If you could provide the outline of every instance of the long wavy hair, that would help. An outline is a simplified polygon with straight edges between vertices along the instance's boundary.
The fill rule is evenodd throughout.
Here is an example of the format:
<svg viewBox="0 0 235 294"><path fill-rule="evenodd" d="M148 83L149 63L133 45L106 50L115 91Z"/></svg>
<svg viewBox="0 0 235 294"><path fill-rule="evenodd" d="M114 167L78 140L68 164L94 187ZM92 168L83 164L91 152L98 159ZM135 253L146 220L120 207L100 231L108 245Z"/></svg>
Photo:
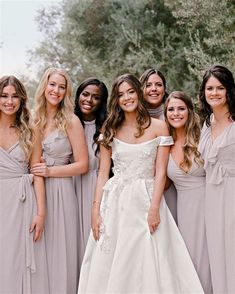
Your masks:
<svg viewBox="0 0 235 294"><path fill-rule="evenodd" d="M31 119L30 112L28 106L28 98L25 87L24 86L15 76L9 75L11 76L3 76L0 80L0 95L2 95L3 91L3 89L7 86L13 86L20 100L20 106L17 112L16 111L16 116L14 124L12 125L17 131L19 135L19 142L26 156L27 160L29 160L32 151L33 141L34 140L33 131L31 125Z"/></svg>
<svg viewBox="0 0 235 294"><path fill-rule="evenodd" d="M235 120L235 86L234 79L233 75L231 71L225 67L220 65L214 65L208 69L205 73L201 84L199 94L200 110L204 120L206 121L206 125L210 127L210 116L212 112L212 110L209 104L207 103L205 95L205 90L206 84L210 77L212 76L216 78L226 89L227 94L226 95L228 107L231 119L232 118L234 122Z"/></svg>
<svg viewBox="0 0 235 294"><path fill-rule="evenodd" d="M96 111L94 115L95 115L95 125L96 127L95 132L93 136L93 144L97 142L100 134L101 128L106 118L107 114L107 109L108 91L106 86L103 82L96 78L91 77L85 80L78 86L75 97L75 104L74 113L78 116L81 121L81 122L84 127L84 122L82 113L79 104L80 95L88 85L94 85L98 87L100 92L100 102L101 102L99 107ZM99 146L98 144L95 151L96 156L99 150Z"/></svg>
<svg viewBox="0 0 235 294"><path fill-rule="evenodd" d="M192 158L198 165L198 166L203 164L203 160L202 160L200 152L198 151L198 147L200 136L201 131L200 124L200 120L198 114L195 112L193 103L190 97L185 94L184 92L180 91L173 91L168 97L165 103L165 107L164 112L166 120L170 133L174 140L177 140L175 129L173 126L171 126L167 118L167 110L170 99L178 99L184 102L188 110L188 119L185 125L185 141L183 147L184 160L180 164L180 168L186 173L188 173L192 165Z"/></svg>
<svg viewBox="0 0 235 294"><path fill-rule="evenodd" d="M35 123L40 129L43 132L46 126L47 120L46 108L46 104L45 91L48 84L49 78L54 74L58 74L64 77L66 82L66 91L64 99L60 103L54 118L54 124L55 128L65 132L68 127L70 123L71 115L73 112L74 107L74 103L72 97L72 83L70 78L68 74L64 69L58 68L48 68L43 75L41 79L35 94L35 99L36 103L35 108Z"/></svg>
<svg viewBox="0 0 235 294"><path fill-rule="evenodd" d="M168 96L168 94L166 90L166 81L165 77L162 72L153 68L148 68L150 69L145 70L143 74L141 76L139 80L140 80L141 86L143 91L144 91L148 82L150 76L154 74L158 75L162 80L165 92L162 102L163 104Z"/></svg>
<svg viewBox="0 0 235 294"><path fill-rule="evenodd" d="M114 82L112 86L110 98L108 104L108 114L107 118L104 123L103 128L103 139L101 143L107 148L109 148L109 144L113 139L117 131L121 126L124 120L125 116L124 111L120 108L118 103L119 99L118 94L120 85L124 82L128 83L134 89L137 94L139 99L137 109L137 115L136 119L137 127L137 132L134 136L137 138L143 135L145 129L148 128L151 122L151 119L147 110L144 104L143 92L141 88L141 85L138 79L133 75L129 74L125 74L118 77Z"/></svg>

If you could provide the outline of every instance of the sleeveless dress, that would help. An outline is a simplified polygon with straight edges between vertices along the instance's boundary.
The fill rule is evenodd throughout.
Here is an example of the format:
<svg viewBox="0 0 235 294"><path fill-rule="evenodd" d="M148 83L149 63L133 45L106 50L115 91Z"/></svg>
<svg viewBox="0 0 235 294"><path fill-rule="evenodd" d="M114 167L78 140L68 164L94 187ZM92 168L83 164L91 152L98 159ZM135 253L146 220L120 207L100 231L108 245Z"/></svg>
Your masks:
<svg viewBox="0 0 235 294"><path fill-rule="evenodd" d="M37 215L36 198L33 186L33 175L29 174L28 163L25 158L25 154L20 146L19 141L7 150L0 147L0 293L19 294L31 294L49 293L47 269L44 234L38 242L33 242L33 233L30 233L29 230L33 216Z"/></svg>
<svg viewBox="0 0 235 294"><path fill-rule="evenodd" d="M206 173L206 196L205 211L206 231L208 246L209 257L212 279L212 285L214 294L235 294L235 122L232 122L212 143L211 132L211 128L204 125L201 136L199 148L205 163L204 166Z"/></svg>
<svg viewBox="0 0 235 294"><path fill-rule="evenodd" d="M171 137L159 137L139 144L129 144L114 138L111 144L112 149L113 169L114 176L108 180L103 188L103 194L101 206L102 223L100 240L96 242L91 234L89 238L81 270L78 293L82 294L89 293L103 294L112 293L136 293L190 294L203 293L200 282L182 238L163 198L161 202L160 213L161 222L156 232L152 236L149 230L147 219L154 183L155 161L158 145L171 145L173 142Z"/></svg>
<svg viewBox="0 0 235 294"><path fill-rule="evenodd" d="M194 160L192 166L187 174L185 173L179 168L170 154L167 170L167 175L173 182L177 190L177 206L178 228L184 240L197 272L205 293L206 294L212 293L211 277L206 236L205 227L205 172L203 166L198 166Z"/></svg>
<svg viewBox="0 0 235 294"><path fill-rule="evenodd" d="M45 226L45 232L48 266L50 293L53 294L72 294L76 293L78 278L78 244L77 240L78 222L77 198L75 192L72 177L49 177L45 179L47 203L47 216ZM71 162L72 152L72 148L67 135L55 129L42 143L43 147L43 157L48 167L49 166L67 165Z"/></svg>
<svg viewBox="0 0 235 294"><path fill-rule="evenodd" d="M87 145L88 149L89 159L89 171L85 174L80 175L74 177L74 181L75 189L78 200L78 253L78 257L79 269L80 269L85 251L86 246L90 232L91 228L91 213L93 197L95 189L97 177L99 162L99 157L95 155L96 145L93 145L93 137L96 129L95 120L91 121L84 121L84 128Z"/></svg>

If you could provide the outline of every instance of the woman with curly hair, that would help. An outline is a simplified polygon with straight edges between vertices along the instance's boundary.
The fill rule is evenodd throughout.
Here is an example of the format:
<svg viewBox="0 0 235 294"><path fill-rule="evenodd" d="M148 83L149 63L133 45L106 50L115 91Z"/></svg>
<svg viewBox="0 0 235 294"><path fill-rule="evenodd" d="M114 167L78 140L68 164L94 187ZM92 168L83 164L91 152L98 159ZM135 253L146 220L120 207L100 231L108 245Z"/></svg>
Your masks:
<svg viewBox="0 0 235 294"><path fill-rule="evenodd" d="M45 217L45 194L43 178L29 174L29 166L34 164L40 161L41 152L40 143L40 134L35 127L33 128L27 103L28 99L26 91L22 83L14 76L5 76L0 79L0 187L0 265L0 293L49 293L47 273L45 245L43 232Z"/></svg>
<svg viewBox="0 0 235 294"><path fill-rule="evenodd" d="M78 230L78 217L77 200L72 177L86 172L88 167L88 156L84 133L80 120L73 112L72 87L70 79L66 71L62 69L50 68L45 71L42 77L35 95L36 102L35 117L35 123L41 131L42 138L43 158L43 162L33 165L30 171L34 174L45 178L47 206L47 217L45 225L45 232L49 279L50 293L76 293L78 276L78 246L77 242L78 238L77 234Z"/></svg>
<svg viewBox="0 0 235 294"><path fill-rule="evenodd" d="M228 294L235 293L235 214L235 199L234 195L235 187L235 98L235 85L233 75L229 69L220 65L214 65L205 72L201 85L199 97L201 104L201 112L205 121L202 132L199 147L201 153L204 160L204 166L206 173L206 193L205 212L206 230L210 265L211 269L213 290L215 294L223 293Z"/></svg>
<svg viewBox="0 0 235 294"><path fill-rule="evenodd" d="M95 194L93 199L92 216L92 228L93 234L90 235L82 265L78 293L177 293L203 293L200 283L183 240L171 215L162 197L165 183L167 162L168 162L169 147L173 142L170 136L165 122L151 118L144 105L140 82L132 75L126 74L117 78L112 87L108 108L108 115L103 127L100 139L100 165ZM114 165L113 170L114 176L109 179L109 173L112 157Z"/></svg>
<svg viewBox="0 0 235 294"><path fill-rule="evenodd" d="M75 100L75 113L80 119L83 125L89 154L89 170L87 173L74 177L75 189L78 200L79 218L79 222L78 224L79 228L78 232L79 236L79 246L78 250L79 254L79 270L81 265L91 228L91 216L92 200L95 188L97 178L99 163L99 145L96 144L101 130L102 125L106 117L106 108L108 96L108 91L106 85L96 78L88 78L81 83L77 89Z"/></svg>
<svg viewBox="0 0 235 294"><path fill-rule="evenodd" d="M205 228L205 214L204 210L205 198L205 172L203 166L203 161L199 152L198 147L200 136L200 127L199 118L194 110L194 106L191 99L183 92L179 91L174 91L168 97L165 104L165 114L166 120L170 133L174 140L174 145L171 146L167 172L168 177L174 184L177 190L177 209L178 227L184 240L193 262L199 277L205 293L208 294L212 293L211 279Z"/></svg>

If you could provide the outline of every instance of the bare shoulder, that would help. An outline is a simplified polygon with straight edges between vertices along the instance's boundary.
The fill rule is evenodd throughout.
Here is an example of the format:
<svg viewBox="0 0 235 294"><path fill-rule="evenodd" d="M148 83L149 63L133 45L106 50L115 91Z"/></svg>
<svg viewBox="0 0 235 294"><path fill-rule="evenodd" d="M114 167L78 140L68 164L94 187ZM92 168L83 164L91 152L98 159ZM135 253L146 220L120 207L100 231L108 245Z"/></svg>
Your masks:
<svg viewBox="0 0 235 294"><path fill-rule="evenodd" d="M169 132L166 122L155 118L151 118L151 127L155 130L156 134L156 136L169 136Z"/></svg>
<svg viewBox="0 0 235 294"><path fill-rule="evenodd" d="M70 123L69 128L77 128L82 126L80 119L74 114L72 112L70 119Z"/></svg>

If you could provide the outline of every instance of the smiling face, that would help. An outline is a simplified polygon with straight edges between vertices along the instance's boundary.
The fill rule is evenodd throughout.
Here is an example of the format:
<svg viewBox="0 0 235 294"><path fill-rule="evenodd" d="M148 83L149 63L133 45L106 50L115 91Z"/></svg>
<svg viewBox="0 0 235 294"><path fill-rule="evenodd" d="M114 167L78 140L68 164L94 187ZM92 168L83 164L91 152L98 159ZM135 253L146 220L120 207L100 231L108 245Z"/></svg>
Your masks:
<svg viewBox="0 0 235 294"><path fill-rule="evenodd" d="M208 80L205 85L205 97L207 102L211 108L212 109L224 107L227 103L227 99L226 97L227 91L226 89L221 83L218 79L213 76L211 76Z"/></svg>
<svg viewBox="0 0 235 294"><path fill-rule="evenodd" d="M175 98L171 98L168 103L167 108L166 116L169 123L174 129L184 128L189 116L189 111L184 101Z"/></svg>
<svg viewBox="0 0 235 294"><path fill-rule="evenodd" d="M47 106L52 106L57 107L64 98L66 94L66 88L67 86L65 78L61 75L56 73L54 74L53 74L49 77L45 91L45 95L46 101Z"/></svg>
<svg viewBox="0 0 235 294"><path fill-rule="evenodd" d="M124 82L121 83L118 89L118 104L121 109L125 112L129 112L128 113L136 111L136 110L138 106L138 95L134 88L131 85L124 81Z"/></svg>
<svg viewBox="0 0 235 294"><path fill-rule="evenodd" d="M90 121L94 119L95 119L97 110L100 108L101 104L101 93L100 88L96 85L89 85L84 88L79 97L79 106L82 113L82 116L85 121Z"/></svg>
<svg viewBox="0 0 235 294"><path fill-rule="evenodd" d="M9 85L5 87L4 87L2 92L0 96L0 110L2 114L9 115L15 115L19 109L20 108L21 100L21 99L16 92L16 90L14 86L13 85Z"/></svg>
<svg viewBox="0 0 235 294"><path fill-rule="evenodd" d="M150 75L148 79L144 88L144 98L150 108L154 108L158 107L162 103L164 95L165 95L165 88L162 80L160 76L155 73L151 75Z"/></svg>

